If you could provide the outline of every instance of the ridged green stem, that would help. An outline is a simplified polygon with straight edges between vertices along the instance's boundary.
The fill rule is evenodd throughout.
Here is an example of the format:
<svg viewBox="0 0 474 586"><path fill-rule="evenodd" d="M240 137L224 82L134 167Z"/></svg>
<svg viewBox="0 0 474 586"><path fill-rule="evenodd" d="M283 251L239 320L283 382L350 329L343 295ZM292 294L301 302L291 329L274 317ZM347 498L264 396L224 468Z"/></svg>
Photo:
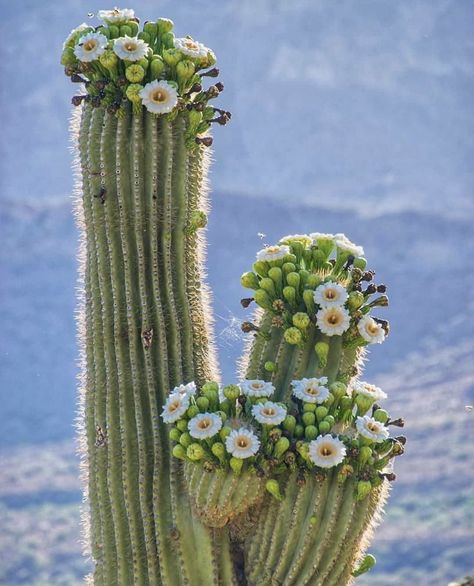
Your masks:
<svg viewBox="0 0 474 586"><path fill-rule="evenodd" d="M77 202L78 216L83 218L84 287L82 329L84 432L84 448L88 471L87 485L92 553L95 563L93 583L104 585L183 585L210 586L234 581L227 531L208 529L193 515L184 484L182 464L172 457L168 432L159 415L169 390L179 383L215 379L213 350L208 343L209 320L201 282L202 247L192 223L193 213L205 208L205 177L207 162L202 147L192 153L184 147L185 118L180 114L173 123L144 112L119 118L86 104L83 108L77 140L81 170L81 195Z"/></svg>

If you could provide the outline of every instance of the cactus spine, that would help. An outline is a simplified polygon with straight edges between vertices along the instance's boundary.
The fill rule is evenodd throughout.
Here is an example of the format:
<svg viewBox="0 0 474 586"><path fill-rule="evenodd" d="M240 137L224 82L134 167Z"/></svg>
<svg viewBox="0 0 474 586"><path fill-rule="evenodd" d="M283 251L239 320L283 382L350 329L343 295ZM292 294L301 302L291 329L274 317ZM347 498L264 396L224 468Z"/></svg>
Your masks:
<svg viewBox="0 0 474 586"><path fill-rule="evenodd" d="M79 175L76 211L82 235L81 260L82 297L78 321L82 355L80 430L87 500L87 538L95 565L89 582L96 585L185 586L251 585L340 586L376 563L371 555L355 570L386 496L392 458L403 453L404 437L390 438L387 425L404 426L375 403L387 396L378 387L357 380L364 346L385 339L389 323L371 316L372 308L389 304L385 294L370 300L372 294L385 292L385 285L374 285L361 249L341 234L291 235L259 252L252 271L242 276L242 284L254 291L254 297L242 301L246 307L254 300L260 308L254 323L244 321L242 329L255 335L242 362L243 381L220 388L212 343L208 292L202 280L204 242L198 231L206 225L206 179L210 123L226 124L231 114L208 104L224 89L220 82L203 89L203 78L218 76L213 52L189 37L175 39L171 20L147 22L141 31L132 9L98 12L104 24L97 27L82 25L67 38L61 60L71 81L84 84L85 93L73 97L73 105L81 107L73 125Z"/></svg>

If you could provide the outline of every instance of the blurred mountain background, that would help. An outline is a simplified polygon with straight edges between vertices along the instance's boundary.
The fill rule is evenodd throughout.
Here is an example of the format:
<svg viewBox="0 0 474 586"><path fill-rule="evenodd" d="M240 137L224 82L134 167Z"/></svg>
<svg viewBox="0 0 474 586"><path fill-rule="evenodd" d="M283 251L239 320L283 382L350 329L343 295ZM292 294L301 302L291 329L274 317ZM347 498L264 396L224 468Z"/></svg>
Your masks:
<svg viewBox="0 0 474 586"><path fill-rule="evenodd" d="M231 382L243 343L240 274L249 268L257 249L289 233L312 231L344 232L363 247L379 281L388 284L392 306L379 315L391 319L392 333L385 344L372 350L364 378L383 386L391 413L406 416L407 453L399 462L391 500L371 551L379 558L376 569L356 581L361 586L442 586L474 570L474 505L473 482L474 411L465 408L474 403L474 371L473 171L474 5L471 0L262 0L180 1L162 0L157 13L150 2L134 1L136 14L147 20L166 15L175 21L178 35L190 34L216 50L226 89L219 101L233 113L232 124L215 132L215 161L211 172L213 209L209 227L209 280L214 294L217 334L224 380ZM1 108L0 287L0 585L77 586L89 567L81 556L79 522L81 498L74 445L76 348L74 324L77 234L71 213L72 182L67 125L74 90L58 64L62 41L73 28L104 6L96 2L18 0L2 10Z"/></svg>

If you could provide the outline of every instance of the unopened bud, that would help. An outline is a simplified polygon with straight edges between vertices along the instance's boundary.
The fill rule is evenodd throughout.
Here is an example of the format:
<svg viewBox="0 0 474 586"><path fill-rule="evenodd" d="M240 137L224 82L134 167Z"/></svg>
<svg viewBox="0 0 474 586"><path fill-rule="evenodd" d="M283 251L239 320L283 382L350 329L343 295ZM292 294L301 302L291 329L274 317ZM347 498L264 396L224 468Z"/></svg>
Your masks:
<svg viewBox="0 0 474 586"><path fill-rule="evenodd" d="M297 312L299 313L294 314L292 319L293 323L293 325L297 327L299 329L304 331L308 328L311 322L309 316L305 313L301 312Z"/></svg>
<svg viewBox="0 0 474 586"><path fill-rule="evenodd" d="M318 434L318 428L314 425L309 425L305 427L304 435L307 440L315 440Z"/></svg>
<svg viewBox="0 0 474 586"><path fill-rule="evenodd" d="M290 433L293 433L295 429L296 423L296 418L292 415L287 415L283 421L283 428Z"/></svg>
<svg viewBox="0 0 474 586"><path fill-rule="evenodd" d="M182 82L185 82L191 78L194 74L195 70L195 66L193 62L189 60L182 60L177 64L176 69L178 80Z"/></svg>
<svg viewBox="0 0 474 586"><path fill-rule="evenodd" d="M266 482L265 486L267 491L275 498L279 501L283 500L283 495L281 494L279 485L277 480L273 479L271 479Z"/></svg>
<svg viewBox="0 0 474 586"><path fill-rule="evenodd" d="M362 500L367 497L367 496L370 492L372 488L371 482L369 481L362 480L357 483L357 500Z"/></svg>
<svg viewBox="0 0 474 586"><path fill-rule="evenodd" d="M360 308L363 304L365 300L365 298L361 291L353 291L349 294L347 302L347 307L351 310L355 310Z"/></svg>
<svg viewBox="0 0 474 586"><path fill-rule="evenodd" d="M154 55L151 61L150 66L150 74L152 79L156 79L160 76L163 71L165 67L165 64L163 60L160 56Z"/></svg>
<svg viewBox="0 0 474 586"><path fill-rule="evenodd" d="M302 336L301 332L298 328L294 327L291 327L284 331L284 338L286 342L292 345L297 345L301 343L302 341Z"/></svg>
<svg viewBox="0 0 474 586"><path fill-rule="evenodd" d="M285 453L289 449L290 445L288 438L284 437L280 437L277 442L276 442L274 447L273 452L274 457L280 459Z"/></svg>
<svg viewBox="0 0 474 586"><path fill-rule="evenodd" d="M329 344L325 342L317 342L315 345L315 351L317 355L319 362L319 367L321 368L325 368L327 364L327 360L329 351Z"/></svg>
<svg viewBox="0 0 474 586"><path fill-rule="evenodd" d="M178 444L179 445L174 446L172 452L173 456L177 458L182 460L186 460L186 450L182 445Z"/></svg>
<svg viewBox="0 0 474 586"><path fill-rule="evenodd" d="M246 288L254 289L258 289L259 287L259 282L258 278L256 274L252 272L247 272L242 275L240 281L242 286Z"/></svg>
<svg viewBox="0 0 474 586"><path fill-rule="evenodd" d="M352 577L357 577L365 573L375 566L376 562L376 558L371 554L367 554L359 565L357 569L352 572Z"/></svg>
<svg viewBox="0 0 474 586"><path fill-rule="evenodd" d="M242 469L243 464L243 460L239 458L231 457L229 464L234 474L239 475Z"/></svg>
<svg viewBox="0 0 474 586"><path fill-rule="evenodd" d="M165 63L171 67L175 67L178 63L180 61L183 59L183 55L179 50L174 48L169 48L171 49L166 49L163 53L163 59Z"/></svg>
<svg viewBox="0 0 474 586"><path fill-rule="evenodd" d="M188 458L192 461L198 461L204 458L205 454L204 448L199 444L195 443L192 443L187 447L186 454Z"/></svg>

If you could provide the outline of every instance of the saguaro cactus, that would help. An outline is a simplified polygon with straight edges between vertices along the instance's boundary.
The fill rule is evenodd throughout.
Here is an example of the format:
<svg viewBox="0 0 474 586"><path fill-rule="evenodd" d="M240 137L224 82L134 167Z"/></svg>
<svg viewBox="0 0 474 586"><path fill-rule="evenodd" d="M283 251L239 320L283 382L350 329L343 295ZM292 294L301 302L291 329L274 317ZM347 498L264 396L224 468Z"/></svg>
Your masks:
<svg viewBox="0 0 474 586"><path fill-rule="evenodd" d="M82 354L80 432L87 509L85 513L86 540L94 562L92 584L114 585L345 584L374 563L369 555L355 572L393 472L388 469L393 457L403 452L404 438L389 438L388 425L403 425L375 403L386 396L378 387L358 381L363 345L384 340L389 324L369 316L372 307L387 305L384 286L375 286L360 249L340 235L291 236L259 252L253 271L242 276L242 284L255 290L253 299L260 308L255 323L245 322L242 328L255 336L244 359L241 383L220 387L212 342L209 296L203 280L203 229L207 218L206 179L210 123L226 124L231 114L208 104L224 89L220 81L204 90L204 78L218 76L213 52L189 37L175 38L171 20L148 21L141 30L132 10L99 11L102 26L80 25L66 40L61 61L72 81L83 84L85 92L74 97L73 139L77 148L78 185L75 211L82 234L79 332ZM370 302L370 296L378 291L383 294Z"/></svg>

